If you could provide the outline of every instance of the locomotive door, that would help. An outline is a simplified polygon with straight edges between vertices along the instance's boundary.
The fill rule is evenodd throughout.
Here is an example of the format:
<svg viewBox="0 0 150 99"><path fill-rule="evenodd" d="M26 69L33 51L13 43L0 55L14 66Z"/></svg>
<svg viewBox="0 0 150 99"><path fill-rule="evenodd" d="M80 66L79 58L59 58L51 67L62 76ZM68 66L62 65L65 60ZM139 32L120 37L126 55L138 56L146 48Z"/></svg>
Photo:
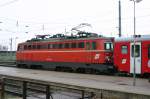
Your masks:
<svg viewBox="0 0 150 99"><path fill-rule="evenodd" d="M130 46L130 73L134 73L134 55L135 57L135 72L136 74L140 74L141 72L141 42L136 42L135 45L135 55L134 52L134 43L131 43Z"/></svg>

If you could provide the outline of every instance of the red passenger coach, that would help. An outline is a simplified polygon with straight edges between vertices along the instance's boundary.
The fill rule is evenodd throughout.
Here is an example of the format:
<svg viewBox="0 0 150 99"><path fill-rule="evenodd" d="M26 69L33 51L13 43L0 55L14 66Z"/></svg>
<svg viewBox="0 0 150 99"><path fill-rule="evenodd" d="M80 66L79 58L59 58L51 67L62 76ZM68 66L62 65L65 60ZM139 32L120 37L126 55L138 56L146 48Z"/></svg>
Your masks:
<svg viewBox="0 0 150 99"><path fill-rule="evenodd" d="M51 37L46 38L46 35L42 36L39 36L36 38L23 43L18 44L18 50L16 55L17 59L17 65L22 67L23 66L31 68L39 67L40 66L44 67L58 70L61 69L70 69L79 71L83 71L87 69L91 71L95 70L104 71L110 70L114 68L112 64L113 64L113 43L114 39L112 38L101 37L94 33L90 33L80 32L75 36L65 36L62 34L58 34Z"/></svg>
<svg viewBox="0 0 150 99"><path fill-rule="evenodd" d="M118 69L120 72L133 73L134 71L134 55L135 57L135 70L136 74L150 74L150 36L146 37L147 36L138 36L140 37L136 37L135 42L135 56L134 53L134 41L133 37L131 38L120 38L115 40L114 49L114 64Z"/></svg>

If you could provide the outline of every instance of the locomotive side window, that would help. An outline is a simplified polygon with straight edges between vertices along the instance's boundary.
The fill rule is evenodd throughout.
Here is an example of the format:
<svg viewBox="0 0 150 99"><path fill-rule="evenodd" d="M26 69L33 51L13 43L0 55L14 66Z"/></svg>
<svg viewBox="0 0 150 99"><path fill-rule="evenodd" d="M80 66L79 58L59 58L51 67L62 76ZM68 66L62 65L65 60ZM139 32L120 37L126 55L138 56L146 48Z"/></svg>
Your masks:
<svg viewBox="0 0 150 99"><path fill-rule="evenodd" d="M93 50L97 48L96 43L97 42L92 42L92 48Z"/></svg>
<svg viewBox="0 0 150 99"><path fill-rule="evenodd" d="M41 49L41 45L37 45L37 49Z"/></svg>
<svg viewBox="0 0 150 99"><path fill-rule="evenodd" d="M148 57L150 60L150 45L148 45Z"/></svg>
<svg viewBox="0 0 150 99"><path fill-rule="evenodd" d="M58 46L60 49L64 47L62 46L64 45L60 44Z"/></svg>
<svg viewBox="0 0 150 99"><path fill-rule="evenodd" d="M133 56L138 57L140 56L140 45L135 45L135 56L134 53L134 45L132 45L132 57L135 57Z"/></svg>
<svg viewBox="0 0 150 99"><path fill-rule="evenodd" d="M69 48L69 43L65 43L65 48Z"/></svg>
<svg viewBox="0 0 150 99"><path fill-rule="evenodd" d="M90 42L86 42L86 49L89 50L90 50Z"/></svg>
<svg viewBox="0 0 150 99"><path fill-rule="evenodd" d="M53 49L59 48L57 46L57 44L53 44L52 47L53 45Z"/></svg>
<svg viewBox="0 0 150 99"><path fill-rule="evenodd" d="M53 47L53 45L52 44L48 44L48 49L52 49Z"/></svg>
<svg viewBox="0 0 150 99"><path fill-rule="evenodd" d="M121 53L123 54L127 54L128 50L127 52L127 46L125 46L123 45L121 49Z"/></svg>
<svg viewBox="0 0 150 99"><path fill-rule="evenodd" d="M113 50L113 44L110 42L108 42L104 44L105 50Z"/></svg>
<svg viewBox="0 0 150 99"><path fill-rule="evenodd" d="M46 49L47 46L43 45L42 44L40 49Z"/></svg>
<svg viewBox="0 0 150 99"><path fill-rule="evenodd" d="M32 45L32 48L35 49L36 49L36 45Z"/></svg>
<svg viewBox="0 0 150 99"><path fill-rule="evenodd" d="M84 42L79 42L78 45L79 48L84 48Z"/></svg>
<svg viewBox="0 0 150 99"><path fill-rule="evenodd" d="M77 47L76 43L72 43L71 46L71 48L76 48Z"/></svg>

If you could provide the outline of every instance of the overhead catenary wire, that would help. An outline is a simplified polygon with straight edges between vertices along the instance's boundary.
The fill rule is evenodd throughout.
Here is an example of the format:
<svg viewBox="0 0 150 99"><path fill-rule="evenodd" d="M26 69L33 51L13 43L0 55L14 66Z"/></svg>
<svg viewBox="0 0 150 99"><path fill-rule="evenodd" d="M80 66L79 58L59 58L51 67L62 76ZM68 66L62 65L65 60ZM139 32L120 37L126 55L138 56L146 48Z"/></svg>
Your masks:
<svg viewBox="0 0 150 99"><path fill-rule="evenodd" d="M1 4L0 3L0 7L3 7L9 5L18 1L20 0L11 0L11 1Z"/></svg>

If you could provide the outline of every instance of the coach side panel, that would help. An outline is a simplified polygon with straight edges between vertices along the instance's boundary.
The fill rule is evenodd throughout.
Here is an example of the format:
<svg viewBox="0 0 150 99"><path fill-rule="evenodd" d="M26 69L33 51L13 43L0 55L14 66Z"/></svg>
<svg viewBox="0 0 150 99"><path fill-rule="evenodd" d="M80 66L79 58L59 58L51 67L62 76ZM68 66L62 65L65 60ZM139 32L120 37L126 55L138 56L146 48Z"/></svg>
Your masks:
<svg viewBox="0 0 150 99"><path fill-rule="evenodd" d="M118 69L119 71L123 72L130 73L130 43L128 42L115 42L114 49L114 64Z"/></svg>

